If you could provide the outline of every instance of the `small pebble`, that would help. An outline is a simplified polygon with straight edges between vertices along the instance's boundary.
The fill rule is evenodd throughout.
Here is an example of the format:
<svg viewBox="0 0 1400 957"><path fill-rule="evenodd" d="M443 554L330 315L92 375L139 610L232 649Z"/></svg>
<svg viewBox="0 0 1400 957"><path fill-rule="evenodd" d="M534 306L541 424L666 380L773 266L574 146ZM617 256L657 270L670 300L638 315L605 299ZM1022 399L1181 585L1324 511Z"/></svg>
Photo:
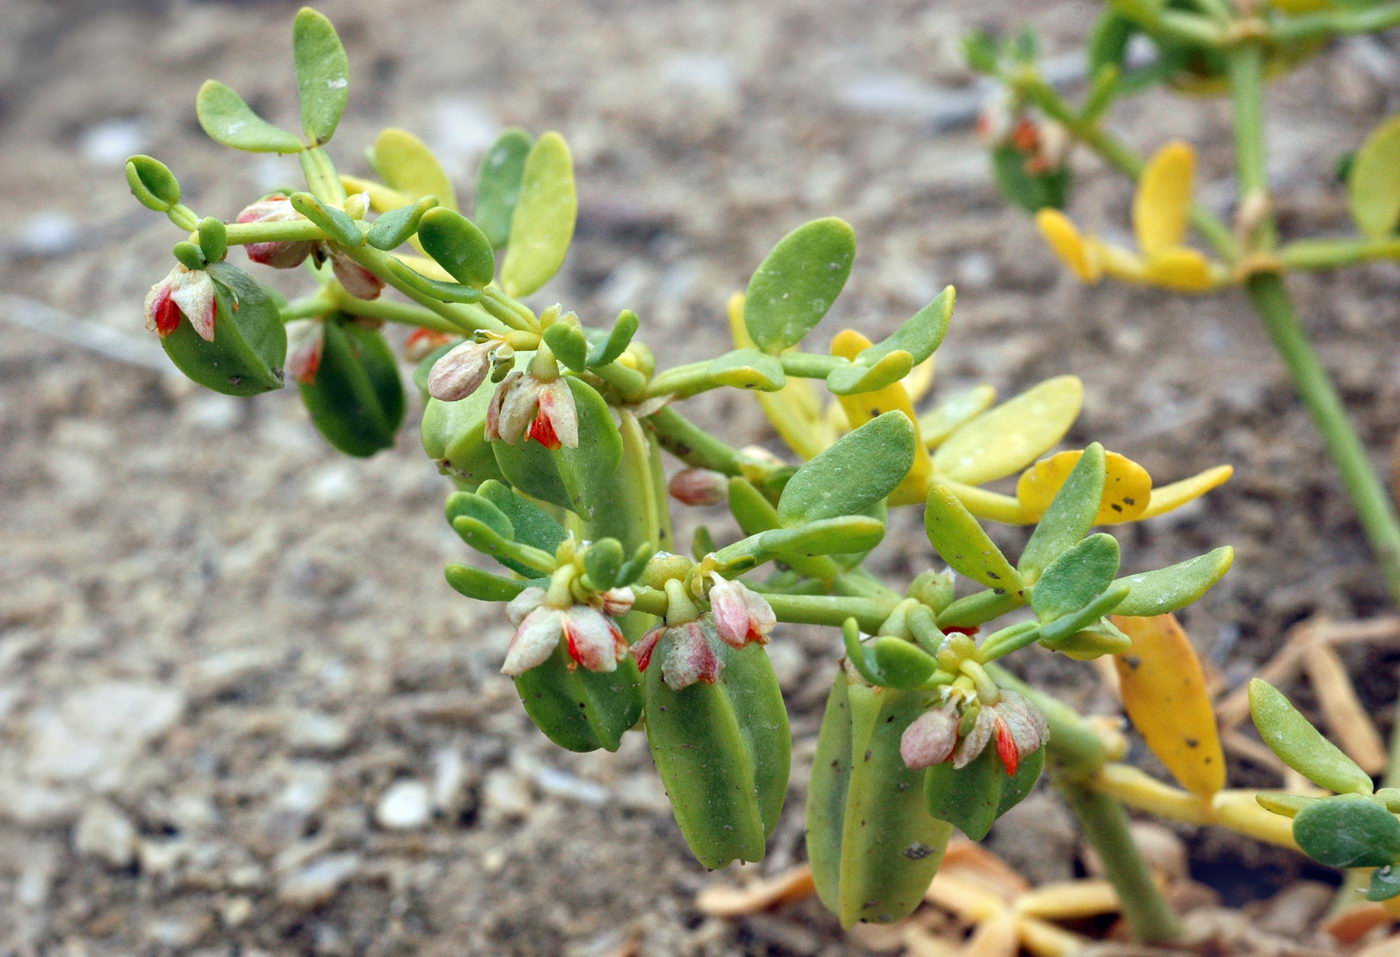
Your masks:
<svg viewBox="0 0 1400 957"><path fill-rule="evenodd" d="M375 820L383 827L393 830L411 830L423 827L430 819L432 811L432 799L429 787L422 782L411 780L398 780L381 797L375 809Z"/></svg>

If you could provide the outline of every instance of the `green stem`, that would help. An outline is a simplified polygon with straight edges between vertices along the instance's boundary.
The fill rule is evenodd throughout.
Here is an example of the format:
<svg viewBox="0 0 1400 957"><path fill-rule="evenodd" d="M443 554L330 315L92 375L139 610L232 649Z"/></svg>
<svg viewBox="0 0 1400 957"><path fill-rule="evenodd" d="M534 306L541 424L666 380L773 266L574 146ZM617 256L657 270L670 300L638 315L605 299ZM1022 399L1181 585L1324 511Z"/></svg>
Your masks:
<svg viewBox="0 0 1400 957"><path fill-rule="evenodd" d="M1309 341L1280 276L1273 274L1261 274L1249 278L1244 288L1288 369L1298 393L1311 415L1342 478L1393 599L1400 604L1400 519L1381 481L1371 467L1365 448L1348 420L1346 411L1328 374Z"/></svg>
<svg viewBox="0 0 1400 957"><path fill-rule="evenodd" d="M1263 93L1264 85L1265 50L1259 43L1249 43L1230 49L1228 59L1238 183L1241 209L1253 202L1263 203L1259 221L1246 239L1247 251L1272 249L1276 242L1276 233L1272 215L1268 212L1269 190L1265 142Z"/></svg>
<svg viewBox="0 0 1400 957"><path fill-rule="evenodd" d="M728 475L740 475L738 452L685 418L669 406L643 420L653 431L662 448L693 466L721 472Z"/></svg>
<svg viewBox="0 0 1400 957"><path fill-rule="evenodd" d="M848 618L855 618L861 629L873 634L893 611L899 601L843 596L819 595L798 595L769 593L764 595L779 620L792 623L828 625L838 627Z"/></svg>
<svg viewBox="0 0 1400 957"><path fill-rule="evenodd" d="M1107 163L1126 175L1135 182L1140 179L1146 164L1144 159L1127 145L1102 128L1097 119L1087 119L1076 112L1060 94L1037 74L1028 73L1012 79L1013 86L1049 116L1064 126L1076 140L1088 147ZM1232 262L1238 254L1237 242L1228 225L1199 203L1192 202L1189 214L1191 224L1222 258Z"/></svg>
<svg viewBox="0 0 1400 957"><path fill-rule="evenodd" d="M1130 0L1110 0L1110 6L1118 12L1150 29L1154 33L1165 34L1194 46L1218 47L1224 42L1224 32L1218 22L1202 16L1169 9L1165 3Z"/></svg>
<svg viewBox="0 0 1400 957"><path fill-rule="evenodd" d="M310 192L323 203L333 205L339 208L347 198L347 194L331 160L322 147L308 147L299 154L300 163Z"/></svg>
<svg viewBox="0 0 1400 957"><path fill-rule="evenodd" d="M302 219L288 222L266 222L234 223L226 224L226 237L228 245L244 245L253 243L319 241L327 238L323 231L309 220Z"/></svg>
<svg viewBox="0 0 1400 957"><path fill-rule="evenodd" d="M454 334L462 334L461 326L428 309L406 303L381 299L365 300L342 294L336 306L353 315L377 319Z"/></svg>
<svg viewBox="0 0 1400 957"><path fill-rule="evenodd" d="M644 394L649 397L668 395L687 397L717 386L708 373L710 361L705 360L665 370L652 378Z"/></svg>
<svg viewBox="0 0 1400 957"><path fill-rule="evenodd" d="M452 324L456 331L469 331L484 329L495 332L506 332L509 328L478 305L467 303L445 303L398 280L388 269L389 254L367 245L354 248L345 247L345 252L356 262L373 273L408 297Z"/></svg>
<svg viewBox="0 0 1400 957"><path fill-rule="evenodd" d="M1134 937L1144 943L1168 942L1179 938L1182 930L1179 920L1158 887L1132 836L1127 815L1121 803L1079 782L1057 778L1054 782L1059 788L1089 842L1097 852L1107 878L1114 888L1125 918Z"/></svg>
<svg viewBox="0 0 1400 957"><path fill-rule="evenodd" d="M1278 256L1284 267L1291 270L1324 270L1376 260L1400 259L1400 240L1328 239L1298 241L1285 245L1278 252Z"/></svg>
<svg viewBox="0 0 1400 957"><path fill-rule="evenodd" d="M1272 28L1272 38L1281 43L1290 43L1322 37L1341 35L1379 32L1400 25L1400 4L1389 3L1365 9L1345 10L1334 10L1283 18Z"/></svg>

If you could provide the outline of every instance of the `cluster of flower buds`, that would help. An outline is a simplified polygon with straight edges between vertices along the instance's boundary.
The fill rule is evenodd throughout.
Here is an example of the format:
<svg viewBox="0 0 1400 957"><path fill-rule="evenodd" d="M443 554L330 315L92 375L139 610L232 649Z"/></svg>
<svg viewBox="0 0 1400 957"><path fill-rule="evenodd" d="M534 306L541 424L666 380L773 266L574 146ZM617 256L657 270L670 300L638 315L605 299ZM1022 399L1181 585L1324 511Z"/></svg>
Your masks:
<svg viewBox="0 0 1400 957"><path fill-rule="evenodd" d="M997 755L1009 775L1015 775L1022 759L1041 748L1047 739L1048 731L1044 717L1018 692L1002 689L996 703L979 702L975 696L951 689L939 706L925 712L908 725L901 738L900 753L906 765L912 769L922 769L950 761L955 769L962 769L976 759L990 743L994 743Z"/></svg>
<svg viewBox="0 0 1400 957"><path fill-rule="evenodd" d="M640 670L646 671L656 653L660 652L659 666L664 680L671 689L678 691L698 681L711 684L717 681L725 663L716 643L721 641L733 648L740 649L752 643L764 644L776 623L774 612L766 600L738 581L727 581L715 574L715 583L709 591L710 610L691 621L659 626L642 638L632 649Z"/></svg>
<svg viewBox="0 0 1400 957"><path fill-rule="evenodd" d="M494 336L465 341L447 352L434 363L428 378L428 392L433 398L449 402L461 400L475 393L489 376L499 382L486 412L485 439L515 445L525 438L533 439L549 449L577 448L579 444L578 418L575 400L567 381L557 374L548 378L536 374L534 369L505 371L514 365L516 356L511 346Z"/></svg>
<svg viewBox="0 0 1400 957"><path fill-rule="evenodd" d="M627 642L613 619L629 612L635 599L631 588L614 588L600 594L590 604L574 604L562 607L550 603L546 588L530 587L521 591L507 606L507 613L515 628L501 672L514 676L542 664L553 654L561 639L574 663L590 671L612 672L628 652Z"/></svg>
<svg viewBox="0 0 1400 957"><path fill-rule="evenodd" d="M250 260L256 263L282 269L296 268L310 256L319 265L328 259L337 279L350 295L362 299L376 299L384 286L384 281L357 263L344 251L329 243L311 240L252 243L245 246ZM234 221L238 224L292 222L305 218L293 207L288 196L278 193L267 196L242 210Z"/></svg>

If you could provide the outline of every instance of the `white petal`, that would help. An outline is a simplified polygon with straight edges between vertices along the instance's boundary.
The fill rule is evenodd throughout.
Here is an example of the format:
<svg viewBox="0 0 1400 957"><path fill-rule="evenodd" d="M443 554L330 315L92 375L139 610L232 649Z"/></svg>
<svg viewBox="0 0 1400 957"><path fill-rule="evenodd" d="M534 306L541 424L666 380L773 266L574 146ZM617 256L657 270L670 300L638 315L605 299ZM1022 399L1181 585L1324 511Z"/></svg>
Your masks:
<svg viewBox="0 0 1400 957"><path fill-rule="evenodd" d="M556 436L564 447L577 448L579 444L578 422L575 403L571 390L565 381L561 378L542 385L538 399L540 413L547 416Z"/></svg>
<svg viewBox="0 0 1400 957"><path fill-rule="evenodd" d="M533 586L524 589L506 605L507 616L513 625L520 625L526 616L542 605L547 594L545 588Z"/></svg>
<svg viewBox="0 0 1400 957"><path fill-rule="evenodd" d="M213 281L206 271L200 270L183 270L179 275L175 276L171 291L171 298L189 320L195 331L206 341L213 341L215 334L216 301Z"/></svg>
<svg viewBox="0 0 1400 957"><path fill-rule="evenodd" d="M599 612L586 606L578 606L566 611L563 629L570 653L584 668L593 671L610 672L615 670L618 658L626 652L626 643L616 626Z"/></svg>
<svg viewBox="0 0 1400 957"><path fill-rule="evenodd" d="M974 760L984 749L990 739L995 727L996 716L990 707L983 707L979 712L972 729L963 738L952 756L955 769L961 769Z"/></svg>
<svg viewBox="0 0 1400 957"><path fill-rule="evenodd" d="M505 661L501 669L502 673L515 676L541 664L551 656L560 639L564 612L547 606L538 608L529 614L518 626L511 640Z"/></svg>
<svg viewBox="0 0 1400 957"><path fill-rule="evenodd" d="M287 349L286 371L296 381L308 384L314 382L323 351L324 344L323 325L319 319L295 319L286 323Z"/></svg>

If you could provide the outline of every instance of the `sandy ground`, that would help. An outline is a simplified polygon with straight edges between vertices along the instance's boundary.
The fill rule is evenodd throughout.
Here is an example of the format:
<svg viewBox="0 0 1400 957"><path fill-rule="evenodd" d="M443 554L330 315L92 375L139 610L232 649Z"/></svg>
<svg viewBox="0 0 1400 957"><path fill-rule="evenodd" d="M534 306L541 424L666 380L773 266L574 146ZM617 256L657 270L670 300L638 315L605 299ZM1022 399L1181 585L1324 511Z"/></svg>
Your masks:
<svg viewBox="0 0 1400 957"><path fill-rule="evenodd" d="M465 552L439 517L444 488L406 427L394 452L366 462L342 460L316 437L291 391L242 402L200 392L173 373L140 365L160 353L140 330L143 291L165 271L176 232L127 196L119 163L137 150L169 160L198 211L231 218L250 196L294 177L294 162L232 153L203 139L193 117L193 93L206 75L226 80L275 120L291 120L290 3L7 2L0 46L0 318L38 321L48 332L0 324L0 954L606 954L635 939L646 954L835 954L852 952L831 918L811 902L735 923L702 918L691 900L711 878L686 855L639 737L615 755L560 753L531 728L497 669L507 635L502 619L450 592L439 569ZM1185 617L1192 634L1232 684L1279 645L1286 627L1315 613L1348 618L1388 607L1354 522L1281 368L1238 295L1168 302L1154 293L1077 286L1052 261L1027 223L992 194L983 156L959 117L973 101L957 38L973 25L1036 24L1051 56L1070 50L1096 3L631 3L609 0L501 4L438 2L326 5L352 56L351 106L333 149L349 172L378 127L401 124L429 140L465 192L482 149L503 124L563 131L574 148L583 201L575 252L537 304L560 299L589 318L637 308L663 363L723 349L722 304L782 232L821 214L850 219L862 242L851 285L822 332L850 323L883 334L948 281L959 285L959 308L940 358L938 393L986 380L1008 395L1061 371L1084 376L1090 396L1072 441L1102 440L1166 480L1229 461L1239 476L1204 503L1123 534L1127 568L1150 568L1226 542L1240 550L1235 572ZM1343 230L1345 210L1330 173L1335 157L1396 106L1396 51L1369 39L1342 45L1271 94L1283 228L1293 236ZM1379 463L1394 439L1400 407L1396 267L1377 266L1293 285ZM801 796L836 647L830 633L795 631L772 646L793 713L796 764L787 813L760 873L801 860ZM1222 107L1149 98L1126 106L1114 123L1147 149L1180 135L1202 148L1202 197L1221 208L1231 191ZM1052 798L1038 795L996 830L992 844L1040 880L1071 874L1075 835ZM1209 836L1196 841L1196 875L1240 901L1299 874L1295 859ZM1085 156L1075 216L1111 234L1126 232L1127 190ZM738 394L691 402L692 412L739 445L768 437L751 400ZM1028 667L1079 699L1101 699L1086 668L1032 654ZM928 545L905 517L886 542L892 575L927 567ZM1393 667L1359 651L1349 659L1373 705L1394 697ZM56 337L78 320L88 339L105 331L136 363L116 361ZM383 826L387 794L429 820L403 830Z"/></svg>

